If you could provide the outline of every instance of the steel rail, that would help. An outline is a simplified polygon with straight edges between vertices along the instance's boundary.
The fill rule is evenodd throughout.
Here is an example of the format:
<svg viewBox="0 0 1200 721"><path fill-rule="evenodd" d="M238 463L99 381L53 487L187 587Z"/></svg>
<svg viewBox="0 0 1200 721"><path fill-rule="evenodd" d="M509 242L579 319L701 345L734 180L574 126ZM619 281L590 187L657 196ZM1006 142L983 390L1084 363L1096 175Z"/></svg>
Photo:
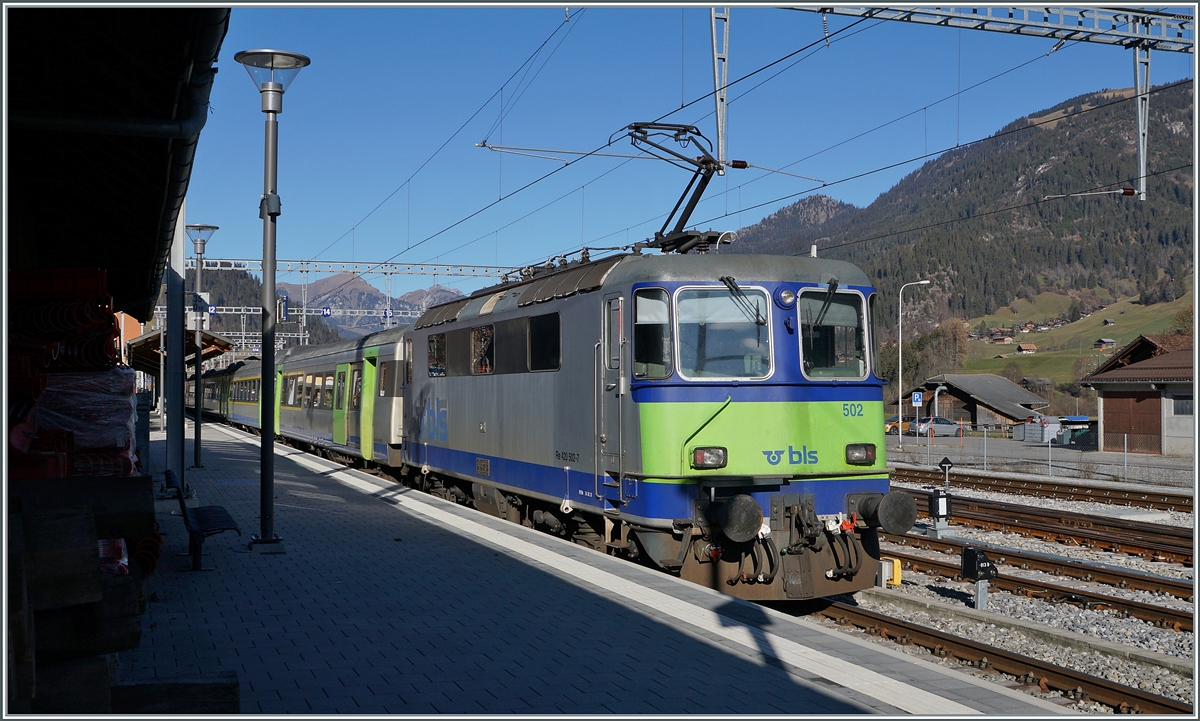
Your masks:
<svg viewBox="0 0 1200 721"><path fill-rule="evenodd" d="M1061 586L1027 578L1001 574L988 582L996 588L1031 598L1059 600L1089 608L1117 610L1129 616L1150 622L1156 626L1181 631L1193 632L1193 616L1192 612L1118 598L1094 591ZM939 575L960 580L961 562L953 562L889 550L881 553L900 560L907 567L917 571L930 571Z"/></svg>
<svg viewBox="0 0 1200 721"><path fill-rule="evenodd" d="M1099 583L1116 587L1151 592L1162 592L1177 598L1192 601L1194 596L1194 584L1189 581L1128 571L1117 568L1102 566L1066 557L1049 558L1042 554L1027 553L1014 549L998 549L987 544L977 546L986 552L996 565L1005 565L1022 570L1034 570L1085 581ZM881 540L916 549L950 552L961 555L962 547L975 544L943 538L936 539L916 534L889 534L881 530L879 534Z"/></svg>
<svg viewBox="0 0 1200 721"><path fill-rule="evenodd" d="M1111 488L1085 485L1074 479L1052 480L1026 480L1001 477L975 472L968 474L951 471L950 476L951 485L990 491L1029 495L1037 497L1092 502L1114 505L1141 507L1159 510L1191 512L1193 508L1193 495L1187 494L1124 488ZM907 468L891 468L890 473L893 481L923 484L943 484L945 476L942 471Z"/></svg>
<svg viewBox="0 0 1200 721"><path fill-rule="evenodd" d="M1177 561L1189 566L1193 564L1192 529L1103 517L965 497L951 497L951 520L967 526L1016 532L1050 541L1065 542L1108 551L1135 555L1157 561ZM919 512L924 513L929 491L904 488L917 502Z"/></svg>
<svg viewBox="0 0 1200 721"><path fill-rule="evenodd" d="M854 625L880 637L906 645L914 643L930 650L939 657L952 657L982 670L990 669L1016 677L1020 681L1036 685L1044 691L1054 689L1063 692L1070 698L1095 701L1111 707L1121 713L1193 714L1193 707L1187 703L1015 653L989 645L842 603L834 602L827 607L816 611L842 625Z"/></svg>

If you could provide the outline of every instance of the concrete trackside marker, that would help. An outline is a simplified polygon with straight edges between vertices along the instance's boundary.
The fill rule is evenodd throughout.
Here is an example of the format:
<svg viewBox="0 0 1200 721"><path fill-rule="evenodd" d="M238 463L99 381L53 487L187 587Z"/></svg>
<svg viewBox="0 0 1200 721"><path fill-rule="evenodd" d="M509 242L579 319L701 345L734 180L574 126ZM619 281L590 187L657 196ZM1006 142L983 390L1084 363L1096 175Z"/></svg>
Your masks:
<svg viewBox="0 0 1200 721"><path fill-rule="evenodd" d="M606 590L614 592L687 624L751 649L767 646L774 657L781 661L910 713L924 715L942 714L955 715L978 714L982 712L855 664L737 621L655 590L640 586L623 578L447 512L422 501L404 503L400 508L423 516L439 524L453 527ZM394 498L401 490L380 494L380 486L341 471L326 474L361 492ZM765 637L770 643L758 643Z"/></svg>

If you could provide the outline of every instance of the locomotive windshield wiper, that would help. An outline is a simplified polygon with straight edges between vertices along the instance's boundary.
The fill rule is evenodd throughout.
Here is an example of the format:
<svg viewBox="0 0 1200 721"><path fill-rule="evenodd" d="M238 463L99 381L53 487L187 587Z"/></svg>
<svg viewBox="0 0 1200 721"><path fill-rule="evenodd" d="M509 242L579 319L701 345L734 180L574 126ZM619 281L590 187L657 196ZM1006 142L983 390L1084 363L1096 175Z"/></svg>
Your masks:
<svg viewBox="0 0 1200 721"><path fill-rule="evenodd" d="M744 292L737 284L735 279L731 276L722 276L718 279L725 284L727 288L731 291L734 302L747 317L750 320L759 326L766 325L766 321L760 313L757 301L752 307L749 300Z"/></svg>
<svg viewBox="0 0 1200 721"><path fill-rule="evenodd" d="M836 278L831 277L827 293L822 306L813 325L815 327L820 326L822 321L830 306L839 284Z"/></svg>

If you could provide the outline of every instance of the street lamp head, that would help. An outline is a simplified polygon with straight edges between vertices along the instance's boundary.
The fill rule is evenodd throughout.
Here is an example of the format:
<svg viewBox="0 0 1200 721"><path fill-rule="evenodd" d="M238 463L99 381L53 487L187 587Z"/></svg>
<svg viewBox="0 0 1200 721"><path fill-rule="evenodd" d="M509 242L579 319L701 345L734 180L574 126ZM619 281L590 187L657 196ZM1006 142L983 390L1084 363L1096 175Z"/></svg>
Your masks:
<svg viewBox="0 0 1200 721"><path fill-rule="evenodd" d="M237 53L233 58L245 67L252 80L259 88L262 95L262 112L275 113L281 112L283 94L302 68L310 64L310 59L302 54L286 51L268 49L245 50Z"/></svg>
<svg viewBox="0 0 1200 721"><path fill-rule="evenodd" d="M219 226L203 224L189 224L185 226L188 237L193 241L197 256L203 256L206 242L219 228Z"/></svg>
<svg viewBox="0 0 1200 721"><path fill-rule="evenodd" d="M927 279L919 281L918 280L918 284L925 285L930 283L931 281Z"/></svg>

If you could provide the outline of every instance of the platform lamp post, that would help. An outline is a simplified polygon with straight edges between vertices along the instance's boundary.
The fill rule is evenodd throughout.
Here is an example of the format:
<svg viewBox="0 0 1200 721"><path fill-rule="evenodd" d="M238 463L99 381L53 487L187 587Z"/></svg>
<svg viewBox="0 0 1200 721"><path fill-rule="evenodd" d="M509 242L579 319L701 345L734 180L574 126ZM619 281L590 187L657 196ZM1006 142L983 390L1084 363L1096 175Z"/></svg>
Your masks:
<svg viewBox="0 0 1200 721"><path fill-rule="evenodd" d="M196 262L195 295L193 299L193 305L196 312L195 395L194 452L193 469L202 469L201 432L201 423L203 403L202 368L203 322L208 310L207 304L203 303L201 292L201 276L206 243L219 228L214 225L190 224L185 226L187 234L194 244Z"/></svg>
<svg viewBox="0 0 1200 721"><path fill-rule="evenodd" d="M897 426L899 430L898 452L903 450L904 427L903 420L905 412L903 403L904 397L902 366L902 353L903 343L902 326L903 292L906 287L917 285L926 285L931 282L927 279L902 285L899 295L898 330L898 411Z"/></svg>
<svg viewBox="0 0 1200 721"><path fill-rule="evenodd" d="M282 98L287 87L310 61L308 57L297 53L267 49L239 51L233 58L245 67L261 94L261 109L265 114L264 190L260 202L260 216L263 221L262 348L262 366L260 398L261 420L260 492L260 533L251 539L250 548L269 553L285 553L281 538L275 534L273 511L274 434L275 380L275 331L277 308L275 293L276 249L276 218L281 214L281 202L277 193L278 139L277 113L282 112Z"/></svg>

